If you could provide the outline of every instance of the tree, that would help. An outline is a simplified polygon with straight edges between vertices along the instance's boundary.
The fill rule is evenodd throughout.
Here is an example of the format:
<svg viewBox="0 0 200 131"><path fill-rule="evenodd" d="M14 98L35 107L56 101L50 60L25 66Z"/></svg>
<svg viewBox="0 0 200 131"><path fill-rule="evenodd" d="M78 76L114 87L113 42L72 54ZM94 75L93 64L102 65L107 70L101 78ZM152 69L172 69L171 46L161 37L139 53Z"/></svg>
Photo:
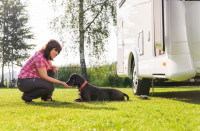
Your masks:
<svg viewBox="0 0 200 131"><path fill-rule="evenodd" d="M25 7L20 1L21 0L0 0L0 53L2 54L0 58L2 65L2 72L1 83L0 85L3 86L4 84L4 66L8 65L9 67L10 63L17 65L21 65L21 61L28 57L28 50L33 48L33 45L27 45L26 40L34 38L31 32L29 27L27 27L28 20L28 16L26 12Z"/></svg>
<svg viewBox="0 0 200 131"><path fill-rule="evenodd" d="M91 52L89 53L92 57L93 55L98 59L106 49L104 47L107 42L107 38L109 37L109 26L112 21L115 25L116 23L116 0L64 0L60 1L52 0L54 9L57 11L62 13L62 14L54 19L52 23L52 28L56 31L61 33L58 34L62 34L64 35L66 31L70 31L71 36L74 41L75 44L78 44L79 51L80 57L80 61L82 76L84 76L87 80L87 73L85 61L85 48L87 48ZM62 7L64 8L59 8Z"/></svg>

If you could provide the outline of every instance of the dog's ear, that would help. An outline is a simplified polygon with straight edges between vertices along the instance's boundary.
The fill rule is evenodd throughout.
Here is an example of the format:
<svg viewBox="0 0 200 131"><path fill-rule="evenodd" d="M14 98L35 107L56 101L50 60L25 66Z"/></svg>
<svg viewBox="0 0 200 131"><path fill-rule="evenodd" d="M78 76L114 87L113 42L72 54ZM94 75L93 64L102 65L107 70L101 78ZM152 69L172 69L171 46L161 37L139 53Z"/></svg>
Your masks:
<svg viewBox="0 0 200 131"><path fill-rule="evenodd" d="M84 78L85 77L80 75L80 78L84 81L86 81L86 79Z"/></svg>
<svg viewBox="0 0 200 131"><path fill-rule="evenodd" d="M76 86L78 85L78 78L77 77L78 75L74 73L74 74L71 75L71 80L75 87Z"/></svg>
<svg viewBox="0 0 200 131"><path fill-rule="evenodd" d="M75 74L71 74L67 82L65 83L68 84L70 86L74 86L75 84Z"/></svg>

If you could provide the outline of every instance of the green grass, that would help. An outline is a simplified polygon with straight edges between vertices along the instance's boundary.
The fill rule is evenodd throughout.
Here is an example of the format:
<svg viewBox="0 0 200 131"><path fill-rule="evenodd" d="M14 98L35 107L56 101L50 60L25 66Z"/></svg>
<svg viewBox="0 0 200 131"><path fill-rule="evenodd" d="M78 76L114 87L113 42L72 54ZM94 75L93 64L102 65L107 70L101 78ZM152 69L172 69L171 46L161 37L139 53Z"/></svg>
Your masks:
<svg viewBox="0 0 200 131"><path fill-rule="evenodd" d="M143 100L138 98L132 94L132 88L117 88L130 96L130 101L111 101L113 102L104 101L77 103L72 101L78 97L78 93L77 89L55 89L53 96L53 98L57 100L56 102L41 102L40 99L36 99L35 103L29 104L24 103L21 99L22 93L17 89L0 89L0 130L53 130L51 131L60 130L69 130L71 131L76 130L90 130L122 131L122 130L129 131L137 130L154 131L164 131L173 130L177 131L192 130L200 130L200 88L190 87L186 88L155 88L154 97L147 100Z"/></svg>

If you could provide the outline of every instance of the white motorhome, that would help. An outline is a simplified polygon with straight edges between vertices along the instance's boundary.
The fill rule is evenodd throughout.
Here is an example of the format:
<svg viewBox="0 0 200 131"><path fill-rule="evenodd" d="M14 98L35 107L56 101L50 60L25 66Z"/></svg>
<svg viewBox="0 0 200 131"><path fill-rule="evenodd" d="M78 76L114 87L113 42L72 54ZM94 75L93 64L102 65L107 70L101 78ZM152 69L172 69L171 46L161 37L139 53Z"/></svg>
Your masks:
<svg viewBox="0 0 200 131"><path fill-rule="evenodd" d="M134 94L141 95L148 95L150 87L151 80L155 78L158 79L167 79L175 81L183 81L194 77L200 75L200 1L194 0L118 0L118 9L117 14L118 24L118 57L118 62L117 71L118 75L125 75L130 77L133 81L133 90Z"/></svg>

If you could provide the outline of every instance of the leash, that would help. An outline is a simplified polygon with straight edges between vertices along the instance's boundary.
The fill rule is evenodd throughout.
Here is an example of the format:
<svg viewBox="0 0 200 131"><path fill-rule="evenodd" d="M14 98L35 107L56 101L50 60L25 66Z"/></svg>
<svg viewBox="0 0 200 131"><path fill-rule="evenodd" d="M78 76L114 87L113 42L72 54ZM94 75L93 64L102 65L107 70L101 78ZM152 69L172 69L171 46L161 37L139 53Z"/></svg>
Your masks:
<svg viewBox="0 0 200 131"><path fill-rule="evenodd" d="M58 79L58 71L56 71L57 81Z"/></svg>
<svg viewBox="0 0 200 131"><path fill-rule="evenodd" d="M79 90L81 91L83 87L87 84L87 81L85 81L82 85Z"/></svg>

